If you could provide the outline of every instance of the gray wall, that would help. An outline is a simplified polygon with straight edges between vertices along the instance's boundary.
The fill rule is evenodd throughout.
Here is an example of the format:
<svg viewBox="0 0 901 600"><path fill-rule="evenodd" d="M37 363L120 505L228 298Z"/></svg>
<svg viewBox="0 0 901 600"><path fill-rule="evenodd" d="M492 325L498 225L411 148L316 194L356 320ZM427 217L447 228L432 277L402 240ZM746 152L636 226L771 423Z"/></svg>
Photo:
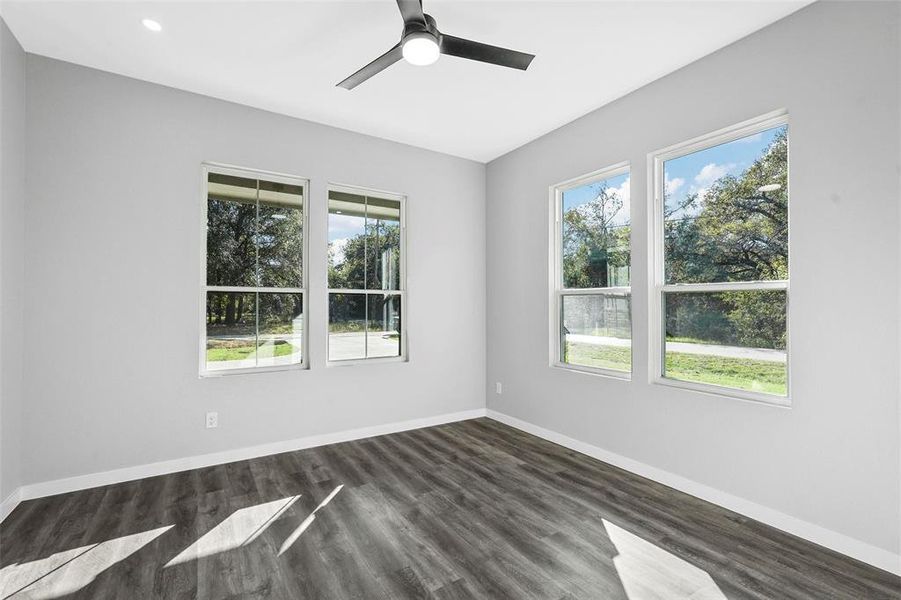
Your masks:
<svg viewBox="0 0 901 600"><path fill-rule="evenodd" d="M2 19L0 19L0 502L21 485L20 456L22 437L23 382L22 344L24 340L23 323L24 245L25 171L25 53Z"/></svg>
<svg viewBox="0 0 901 600"><path fill-rule="evenodd" d="M27 62L28 182L26 266L26 360L25 484L312 435L484 407L485 290L484 165L31 55ZM310 282L311 370L198 379L198 361L202 160L302 175L311 179ZM326 188L328 181L372 187L407 194L409 362L326 368ZM219 429L204 430L204 412L219 411Z"/></svg>
<svg viewBox="0 0 901 600"><path fill-rule="evenodd" d="M488 164L488 406L493 409L894 552L899 552L899 278L899 3L818 3ZM788 410L648 384L647 156L649 152L781 108L790 111L791 331L792 408ZM631 383L548 367L548 187L556 183L627 159L632 164L634 374ZM503 381L504 395L494 395L494 381ZM604 85L603 72L588 74Z"/></svg>

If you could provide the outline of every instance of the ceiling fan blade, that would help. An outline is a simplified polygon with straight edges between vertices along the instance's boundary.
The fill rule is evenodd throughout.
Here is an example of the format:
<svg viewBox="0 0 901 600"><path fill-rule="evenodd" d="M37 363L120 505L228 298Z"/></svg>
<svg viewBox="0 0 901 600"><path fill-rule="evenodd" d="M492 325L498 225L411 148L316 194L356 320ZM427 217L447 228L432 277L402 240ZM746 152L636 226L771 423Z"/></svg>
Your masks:
<svg viewBox="0 0 901 600"><path fill-rule="evenodd" d="M425 19L424 13L422 7L421 0L397 0L398 7L405 23L413 21L424 23Z"/></svg>
<svg viewBox="0 0 901 600"><path fill-rule="evenodd" d="M522 70L526 70L534 58L534 55L447 35L442 33L440 44L441 53L472 60L479 61Z"/></svg>
<svg viewBox="0 0 901 600"><path fill-rule="evenodd" d="M401 59L402 57L402 48L401 44L397 44L388 51L341 82L336 86L350 90L372 77Z"/></svg>

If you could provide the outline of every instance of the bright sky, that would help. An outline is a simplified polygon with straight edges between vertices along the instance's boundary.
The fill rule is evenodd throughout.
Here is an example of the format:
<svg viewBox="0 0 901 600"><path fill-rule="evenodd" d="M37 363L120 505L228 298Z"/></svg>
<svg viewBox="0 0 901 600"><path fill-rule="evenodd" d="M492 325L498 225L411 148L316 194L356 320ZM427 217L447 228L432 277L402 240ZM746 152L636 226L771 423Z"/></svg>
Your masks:
<svg viewBox="0 0 901 600"><path fill-rule="evenodd" d="M606 184L608 191L622 200L623 206L611 223L615 225L625 225L630 223L630 174L627 173L568 190L563 193L563 212L594 200L598 195L599 190Z"/></svg>
<svg viewBox="0 0 901 600"><path fill-rule="evenodd" d="M714 181L727 174L738 175L745 171L763 153L779 132L784 131L787 126L780 126L740 139L666 161L664 165L664 173L667 198L666 207L668 211L677 206L690 195L697 193L703 198L704 193ZM673 214L670 218L676 218L686 216L685 210ZM698 207L692 212L697 212Z"/></svg>
<svg viewBox="0 0 901 600"><path fill-rule="evenodd" d="M348 240L365 234L365 225L366 221L364 217L330 212L328 218L328 234L329 248L332 254L333 264L338 264L344 261L344 250L347 244ZM383 219L377 222L387 225L399 223L395 220ZM370 226L373 222L370 217Z"/></svg>
<svg viewBox="0 0 901 600"><path fill-rule="evenodd" d="M331 259L335 265L344 262L344 249L349 239L365 233L365 219L362 217L343 214L329 213L328 220L328 233L329 247L332 255Z"/></svg>
<svg viewBox="0 0 901 600"><path fill-rule="evenodd" d="M786 126L781 126L730 142L667 161L664 166L668 209L678 205L688 196L697 193L702 196L713 182L726 174L737 175L743 172L763 153L779 132L785 130ZM563 195L563 211L568 210L594 200L598 194L598 189L604 184L623 201L623 207L613 221L613 225L624 225L630 223L630 177L628 173L566 191ZM686 215L686 211L680 211L670 217L675 218ZM695 207L695 213L700 207Z"/></svg>
<svg viewBox="0 0 901 600"><path fill-rule="evenodd" d="M346 239L365 234L365 218L357 216L329 213L329 229L328 233L330 242L340 239Z"/></svg>

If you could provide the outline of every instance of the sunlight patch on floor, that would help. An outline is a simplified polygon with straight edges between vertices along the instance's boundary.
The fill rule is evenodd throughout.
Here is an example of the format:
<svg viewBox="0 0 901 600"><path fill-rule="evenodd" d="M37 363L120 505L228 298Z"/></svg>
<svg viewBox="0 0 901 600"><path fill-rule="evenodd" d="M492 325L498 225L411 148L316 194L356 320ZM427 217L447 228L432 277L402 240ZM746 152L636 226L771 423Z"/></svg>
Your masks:
<svg viewBox="0 0 901 600"><path fill-rule="evenodd" d="M288 510L301 496L298 495L243 508L235 511L166 564L164 567L168 567L231 550L250 544L262 534L268 526Z"/></svg>
<svg viewBox="0 0 901 600"><path fill-rule="evenodd" d="M39 560L4 567L0 573L0 597L27 598L31 600L48 600L72 594L88 585L102 572L128 557L170 529L172 525L124 536L94 544L59 552Z"/></svg>
<svg viewBox="0 0 901 600"><path fill-rule="evenodd" d="M728 600L707 572L663 549L627 531L604 519L603 523L610 539L616 547L619 554L614 558L614 564L627 596L631 600L673 600L677 599L704 600Z"/></svg>
<svg viewBox="0 0 901 600"><path fill-rule="evenodd" d="M278 555L280 556L289 549L312 523L316 517L316 513L327 505L343 488L343 484L336 487L289 536L281 546Z"/></svg>

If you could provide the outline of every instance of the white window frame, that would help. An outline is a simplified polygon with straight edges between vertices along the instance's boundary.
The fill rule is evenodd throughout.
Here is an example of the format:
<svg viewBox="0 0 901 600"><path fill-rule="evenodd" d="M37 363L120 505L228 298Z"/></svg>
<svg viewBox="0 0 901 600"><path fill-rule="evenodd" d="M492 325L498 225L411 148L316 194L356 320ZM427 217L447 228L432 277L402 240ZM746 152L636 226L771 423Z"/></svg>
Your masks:
<svg viewBox="0 0 901 600"><path fill-rule="evenodd" d="M400 202L400 230L399 285L397 290L378 290L327 288L324 298L324 305L326 309L326 367L340 367L370 364L408 362L408 307L406 283L406 257L407 253L406 234L406 196L402 194L368 187L336 183L329 183L327 187L326 212L328 216L328 195L332 191L364 196L371 196ZM334 293L376 295L395 295L400 298L401 304L400 356L363 358L336 360L330 360L330 337L328 329L329 319L329 296ZM326 273L328 269L328 259L326 250ZM368 335L365 341L368 347Z"/></svg>
<svg viewBox="0 0 901 600"><path fill-rule="evenodd" d="M789 220L789 278L784 280L741 282L665 284L664 271L664 162L777 127L790 124L787 111L779 110L653 152L648 155L648 186L653 192L648 228L649 235L649 328L649 383L699 392L716 396L787 408L791 406L791 369L789 312L790 308L789 288L791 259L790 230L791 201L788 202ZM786 395L782 396L709 384L672 379L664 376L665 354L663 293L745 291L749 290L781 290L786 292Z"/></svg>
<svg viewBox="0 0 901 600"><path fill-rule="evenodd" d="M309 223L309 178L263 170L247 168L205 161L202 165L201 194L200 294L199 311L199 373L201 377L213 377L243 374L295 370L308 370L310 365L309 348L308 287ZM207 230L208 208L208 178L210 173L260 180L303 187L302 208L303 215L302 272L302 287L291 288L239 286L212 286L207 284ZM287 365L278 365L212 370L206 368L206 298L208 292L283 293L297 293L302 294L303 325L301 362Z"/></svg>
<svg viewBox="0 0 901 600"><path fill-rule="evenodd" d="M549 270L550 278L549 317L550 367L602 376L622 380L631 380L634 367L634 352L630 352L630 368L628 372L608 368L577 365L563 362L561 354L562 338L561 328L562 322L562 301L564 296L584 295L631 296L631 286L588 288L563 288L562 212L564 192L589 184L619 176L631 171L630 162L624 161L554 185L549 188L550 224L550 234ZM630 233L630 285L632 273L632 229ZM630 343L634 351L634 340L630 335ZM632 325L632 316L630 313L630 329L634 332ZM632 223L632 215L630 210L630 223Z"/></svg>

